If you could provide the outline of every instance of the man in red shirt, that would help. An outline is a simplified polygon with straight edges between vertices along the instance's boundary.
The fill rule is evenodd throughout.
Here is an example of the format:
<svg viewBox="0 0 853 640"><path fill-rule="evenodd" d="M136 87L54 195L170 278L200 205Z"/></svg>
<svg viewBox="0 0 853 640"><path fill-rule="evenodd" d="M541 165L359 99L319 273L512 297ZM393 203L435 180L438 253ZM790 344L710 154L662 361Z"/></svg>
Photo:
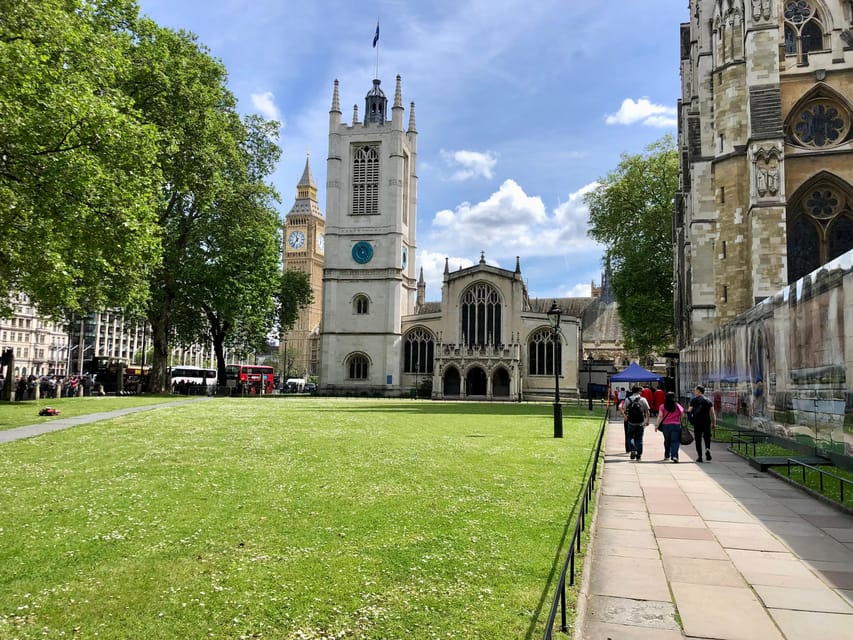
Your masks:
<svg viewBox="0 0 853 640"><path fill-rule="evenodd" d="M657 415L658 412L663 405L666 397L666 393L662 387L662 383L660 383L658 388L654 392L654 401L652 410L654 415Z"/></svg>

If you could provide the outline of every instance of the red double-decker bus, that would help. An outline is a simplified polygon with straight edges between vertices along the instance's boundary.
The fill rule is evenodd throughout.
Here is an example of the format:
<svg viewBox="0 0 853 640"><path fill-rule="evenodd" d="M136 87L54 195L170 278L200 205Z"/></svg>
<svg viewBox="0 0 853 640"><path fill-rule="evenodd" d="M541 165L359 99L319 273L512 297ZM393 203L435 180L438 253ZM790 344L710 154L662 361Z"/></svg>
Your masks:
<svg viewBox="0 0 853 640"><path fill-rule="evenodd" d="M226 383L229 388L236 389L239 394L251 395L272 394L274 390L274 371L272 366L258 365L227 364L225 368L226 372Z"/></svg>

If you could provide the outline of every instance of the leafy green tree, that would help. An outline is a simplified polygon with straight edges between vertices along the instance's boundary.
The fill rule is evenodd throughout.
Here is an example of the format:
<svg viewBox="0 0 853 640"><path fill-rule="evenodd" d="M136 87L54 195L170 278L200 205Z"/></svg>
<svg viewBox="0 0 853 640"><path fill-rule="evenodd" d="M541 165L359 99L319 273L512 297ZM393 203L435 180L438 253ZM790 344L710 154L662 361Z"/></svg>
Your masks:
<svg viewBox="0 0 853 640"><path fill-rule="evenodd" d="M234 246L227 234L243 234L241 239L248 241L242 226L256 213L264 230L260 249L254 243L256 273L275 280L275 270L270 270L269 248L277 235L269 233L271 188L263 183L278 155L275 145L262 152L260 139L271 131L258 123L243 124L236 110L236 101L226 87L226 72L222 64L208 53L193 34L164 28L145 18L136 23L136 39L131 53L132 73L124 88L140 110L143 121L156 126L159 133L157 160L162 173L161 194L157 213L163 241L162 259L153 267L150 281L151 295L147 313L152 329L153 355L151 389L165 391L166 367L177 314L182 319L181 333L187 336L186 322L192 310L203 309L200 299L212 290L195 291L203 281L201 263L209 257L221 259L218 265L209 265L212 272L227 273L234 268ZM236 294L241 287L255 288L254 275L232 280L223 276L218 285L239 299L235 306L245 303L250 294ZM233 311L208 298L208 310L224 325L213 330L219 336L227 335ZM242 219L239 212L242 206L247 210ZM266 305L256 307L262 316Z"/></svg>
<svg viewBox="0 0 853 640"><path fill-rule="evenodd" d="M157 262L160 247L155 208L160 180L156 154L157 128L139 120L133 100L119 89L130 70L128 56L137 9L131 0L40 0L36 2L0 0L0 229L0 312L7 311L7 292L24 291L43 313L58 315L66 311L138 306L146 299L151 265Z"/></svg>
<svg viewBox="0 0 853 640"><path fill-rule="evenodd" d="M604 260L611 268L613 293L619 308L627 348L642 357L661 351L671 344L673 337L673 261L671 231L674 196L678 186L678 160L673 136L667 136L647 147L645 154L631 155L623 154L617 168L599 181L599 186L584 197L590 211L590 236L605 246Z"/></svg>
<svg viewBox="0 0 853 640"><path fill-rule="evenodd" d="M193 238L185 248L176 284L183 294L176 302L175 324L178 336L189 342L212 340L220 384L225 384L225 346L251 346L262 352L275 323L275 303L279 282L278 258L280 254L279 230L280 223L274 206L275 192L261 180L271 171L280 152L273 140L278 126L254 116L247 119L243 130L246 134L240 144L241 153L233 157L225 173L229 179L223 185L210 211L193 230Z"/></svg>
<svg viewBox="0 0 853 640"><path fill-rule="evenodd" d="M313 295L308 275L302 271L294 270L284 270L281 275L279 287L276 294L277 321L280 334L284 334L293 327L298 317L299 311L313 302Z"/></svg>

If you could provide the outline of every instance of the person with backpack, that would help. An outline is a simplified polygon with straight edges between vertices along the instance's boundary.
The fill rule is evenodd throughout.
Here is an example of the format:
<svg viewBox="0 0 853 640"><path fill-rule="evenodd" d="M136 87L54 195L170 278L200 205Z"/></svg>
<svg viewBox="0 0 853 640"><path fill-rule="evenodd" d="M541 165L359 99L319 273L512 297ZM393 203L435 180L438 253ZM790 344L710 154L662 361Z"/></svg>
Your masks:
<svg viewBox="0 0 853 640"><path fill-rule="evenodd" d="M649 425L650 409L648 402L642 397L640 386L633 386L630 394L621 405L621 412L625 419L627 427L626 432L630 449L630 458L640 461L643 451L643 442L644 428Z"/></svg>
<svg viewBox="0 0 853 640"><path fill-rule="evenodd" d="M691 400L687 413L690 421L694 428L695 444L698 456L696 462L703 463L702 441L704 437L705 451L705 461L712 461L710 449L711 437L711 431L716 428L716 414L712 402L704 396L704 387L698 384L693 390L694 396Z"/></svg>

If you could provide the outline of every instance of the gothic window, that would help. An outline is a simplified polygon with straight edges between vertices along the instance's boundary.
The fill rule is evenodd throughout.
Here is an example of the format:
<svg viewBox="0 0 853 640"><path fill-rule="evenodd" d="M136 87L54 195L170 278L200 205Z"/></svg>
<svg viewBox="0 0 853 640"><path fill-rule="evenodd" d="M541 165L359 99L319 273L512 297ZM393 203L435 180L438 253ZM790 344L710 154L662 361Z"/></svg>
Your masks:
<svg viewBox="0 0 853 640"><path fill-rule="evenodd" d="M368 377L369 365L368 360L363 354L354 354L347 360L349 379L358 380L366 380Z"/></svg>
<svg viewBox="0 0 853 640"><path fill-rule="evenodd" d="M797 112L793 124L793 136L800 145L808 147L825 147L837 145L845 140L850 129L849 116L844 108L840 104L833 100L825 98L820 98L806 102Z"/></svg>
<svg viewBox="0 0 853 640"><path fill-rule="evenodd" d="M838 218L829 229L828 237L827 260L832 260L838 257L853 247L853 219L847 215L843 215Z"/></svg>
<svg viewBox="0 0 853 640"><path fill-rule="evenodd" d="M555 339L554 331L550 329L541 329L532 335L528 344L528 353L529 357L528 370L530 375L554 375L556 362L557 374L561 376L561 343L559 339Z"/></svg>
<svg viewBox="0 0 853 640"><path fill-rule="evenodd" d="M433 374L434 347L434 338L430 332L422 328L417 328L407 332L404 342L404 372L408 373Z"/></svg>
<svg viewBox="0 0 853 640"><path fill-rule="evenodd" d="M853 190L847 185L828 173L824 173L800 189L791 200L788 210L788 282L792 283L849 250L853 247Z"/></svg>
<svg viewBox="0 0 853 640"><path fill-rule="evenodd" d="M824 27L820 15L809 0L790 0L784 4L784 46L786 55L797 56L797 64L808 65L808 52L824 50Z"/></svg>
<svg viewBox="0 0 853 640"><path fill-rule="evenodd" d="M369 298L365 295L357 295L354 300L354 313L357 315L365 315L369 313Z"/></svg>
<svg viewBox="0 0 853 640"><path fill-rule="evenodd" d="M480 283L471 287L461 297L461 331L463 344L470 346L481 346L501 344L502 305L500 295L494 287L486 283Z"/></svg>
<svg viewBox="0 0 853 640"><path fill-rule="evenodd" d="M358 215L379 214L379 154L377 146L361 145L353 148L352 168L352 215Z"/></svg>

